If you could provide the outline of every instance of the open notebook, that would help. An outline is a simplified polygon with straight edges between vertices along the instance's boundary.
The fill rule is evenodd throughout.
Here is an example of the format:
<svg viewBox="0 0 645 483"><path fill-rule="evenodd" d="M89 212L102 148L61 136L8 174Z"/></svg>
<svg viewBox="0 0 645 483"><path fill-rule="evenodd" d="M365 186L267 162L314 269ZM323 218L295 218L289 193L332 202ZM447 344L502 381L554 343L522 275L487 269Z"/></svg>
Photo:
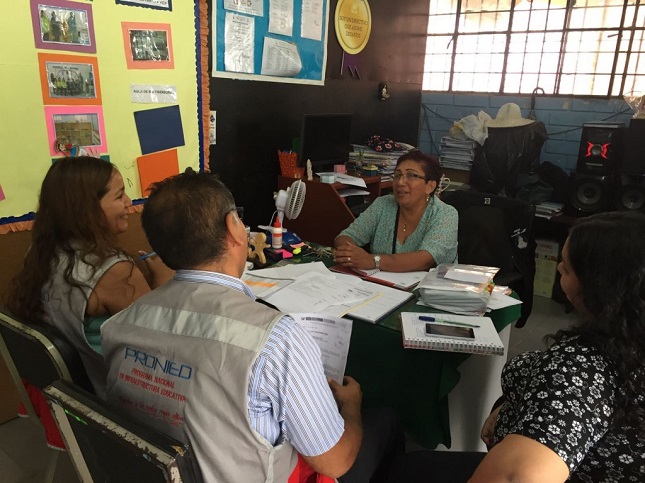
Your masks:
<svg viewBox="0 0 645 483"><path fill-rule="evenodd" d="M353 307L345 313L346 316L372 323L375 323L388 315L413 297L413 293L381 285L377 285L370 282L360 281L361 284L369 284L372 290L378 291L378 295L362 304Z"/></svg>
<svg viewBox="0 0 645 483"><path fill-rule="evenodd" d="M491 319L487 317L465 316L450 314L402 312L401 316L403 344L405 348L433 350L488 355L504 355L504 346Z"/></svg>
<svg viewBox="0 0 645 483"><path fill-rule="evenodd" d="M386 316L414 296L414 294L386 286L364 281L357 277L341 274L333 275L321 262L308 264L300 264L287 267L274 268L251 272L244 274L243 279L250 287L255 295L276 307L283 312L314 312L342 317L346 315L353 318L374 323Z"/></svg>

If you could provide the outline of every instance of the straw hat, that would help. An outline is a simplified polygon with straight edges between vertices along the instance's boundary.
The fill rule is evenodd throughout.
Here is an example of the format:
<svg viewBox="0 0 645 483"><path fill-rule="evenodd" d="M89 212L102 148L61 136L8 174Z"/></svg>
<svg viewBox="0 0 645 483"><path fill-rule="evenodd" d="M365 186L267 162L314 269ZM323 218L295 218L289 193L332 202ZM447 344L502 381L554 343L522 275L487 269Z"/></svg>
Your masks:
<svg viewBox="0 0 645 483"><path fill-rule="evenodd" d="M527 125L533 123L533 120L522 118L520 107L514 103L508 103L501 106L495 118L490 120L487 124L488 127L515 127Z"/></svg>

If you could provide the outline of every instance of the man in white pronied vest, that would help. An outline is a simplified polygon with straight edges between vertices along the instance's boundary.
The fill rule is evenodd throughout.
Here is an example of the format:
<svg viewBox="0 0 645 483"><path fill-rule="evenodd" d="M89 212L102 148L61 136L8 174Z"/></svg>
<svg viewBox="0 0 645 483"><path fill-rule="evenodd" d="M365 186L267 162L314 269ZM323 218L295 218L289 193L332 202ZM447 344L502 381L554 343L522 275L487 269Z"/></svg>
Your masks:
<svg viewBox="0 0 645 483"><path fill-rule="evenodd" d="M156 184L146 204L141 220L150 244L166 265L176 271L173 280L144 296L105 323L101 331L104 358L108 366L107 399L122 406L134 416L193 447L205 482L286 482L295 467L298 452L315 471L347 483L368 480L375 474L389 474L402 447L402 432L388 413L378 415L376 423L365 424L370 439L362 445L361 404L362 394L358 382L346 376L343 386L326 380L317 343L290 317L257 302L247 285L241 279L247 255L247 233L236 212L234 200L228 189L211 174L188 172Z"/></svg>

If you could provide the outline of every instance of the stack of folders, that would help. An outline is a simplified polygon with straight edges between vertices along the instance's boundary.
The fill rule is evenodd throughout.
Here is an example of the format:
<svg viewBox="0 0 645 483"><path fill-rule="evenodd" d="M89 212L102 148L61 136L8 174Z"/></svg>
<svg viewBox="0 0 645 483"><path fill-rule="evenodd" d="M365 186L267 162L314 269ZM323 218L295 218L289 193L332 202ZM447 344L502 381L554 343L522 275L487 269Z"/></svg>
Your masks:
<svg viewBox="0 0 645 483"><path fill-rule="evenodd" d="M425 276L428 273L424 271L404 272L392 272L382 271L378 269L366 270L354 269L340 265L335 265L328 268L332 271L361 277L364 280L396 288L402 290L409 290L415 287Z"/></svg>
<svg viewBox="0 0 645 483"><path fill-rule="evenodd" d="M471 169L478 145L476 141L469 139L461 139L449 136L443 136L441 142L441 148L440 163L442 167L468 171Z"/></svg>
<svg viewBox="0 0 645 483"><path fill-rule="evenodd" d="M500 268L461 264L441 264L435 268L430 270L424 279L418 284L420 299L423 304L444 311L458 314L478 316L484 315L494 286L493 278Z"/></svg>
<svg viewBox="0 0 645 483"><path fill-rule="evenodd" d="M563 212L563 204L549 201L545 201L540 203L536 205L536 211L535 216L549 219L550 218L559 214Z"/></svg>
<svg viewBox="0 0 645 483"><path fill-rule="evenodd" d="M462 316L446 314L437 314L402 312L401 317L403 344L405 348L457 352L486 355L504 355L504 346L491 319L487 317Z"/></svg>

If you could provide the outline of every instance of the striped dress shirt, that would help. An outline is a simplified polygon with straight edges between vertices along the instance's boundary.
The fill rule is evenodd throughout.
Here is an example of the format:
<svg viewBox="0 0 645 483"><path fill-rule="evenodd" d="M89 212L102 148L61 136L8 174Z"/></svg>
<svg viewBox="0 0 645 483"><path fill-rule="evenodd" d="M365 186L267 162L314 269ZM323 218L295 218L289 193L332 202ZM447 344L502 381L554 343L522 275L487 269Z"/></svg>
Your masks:
<svg viewBox="0 0 645 483"><path fill-rule="evenodd" d="M303 456L318 456L330 450L340 439L344 430L344 421L339 412L323 370L320 350L314 339L290 317L285 315L275 325L269 335L268 341L251 368L248 386L248 411L251 427L273 445L278 445L285 437ZM242 280L221 273L191 270L178 270L174 278L180 281L221 285L243 293L255 300L253 293Z"/></svg>

